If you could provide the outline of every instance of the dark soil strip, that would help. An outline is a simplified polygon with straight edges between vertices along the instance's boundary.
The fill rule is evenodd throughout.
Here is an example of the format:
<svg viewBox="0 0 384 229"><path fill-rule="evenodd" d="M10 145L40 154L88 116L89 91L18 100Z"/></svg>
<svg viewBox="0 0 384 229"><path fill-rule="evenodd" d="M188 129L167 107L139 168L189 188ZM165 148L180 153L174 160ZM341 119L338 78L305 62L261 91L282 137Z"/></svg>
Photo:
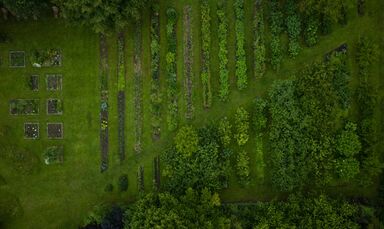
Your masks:
<svg viewBox="0 0 384 229"><path fill-rule="evenodd" d="M193 111L192 90L193 85L192 78L192 63L193 65L192 58L193 51L192 48L192 43L191 22L191 7L187 5L184 9L184 64L184 73L185 79L186 97L187 107L186 118L188 119L192 119L193 117Z"/></svg>
<svg viewBox="0 0 384 229"><path fill-rule="evenodd" d="M162 108L161 104L160 73L159 69L160 59L160 25L158 7L158 3L154 3L154 5L151 10L151 77L152 75L151 84L151 108L152 120L151 124L152 128L152 140L159 140L160 136L161 112L161 108Z"/></svg>
<svg viewBox="0 0 384 229"><path fill-rule="evenodd" d="M157 156L154 158L153 165L153 176L154 176L153 178L154 186L157 191L159 191L160 187L160 158L161 157Z"/></svg>
<svg viewBox="0 0 384 229"><path fill-rule="evenodd" d="M135 95L134 99L135 113L135 144L134 149L136 153L141 153L142 149L141 141L142 139L142 127L143 123L142 118L143 111L142 104L142 79L141 56L141 51L142 53L141 44L141 23L138 22L136 25L134 39L135 46L134 61L134 82L135 86L134 89Z"/></svg>
<svg viewBox="0 0 384 229"><path fill-rule="evenodd" d="M125 159L125 106L126 108L125 99L125 64L124 59L125 55L124 50L125 52L124 32L120 32L118 36L118 66L117 68L118 86L118 140L119 158L121 162Z"/></svg>
<svg viewBox="0 0 384 229"><path fill-rule="evenodd" d="M107 171L108 167L108 150L109 146L108 131L108 55L107 44L105 35L101 34L99 42L100 48L100 67L99 65L100 71L101 90L100 123L100 137L101 159L101 163L100 168L101 172Z"/></svg>
<svg viewBox="0 0 384 229"><path fill-rule="evenodd" d="M144 192L144 168L141 164L141 166L139 166L137 174L137 180L138 190L140 193Z"/></svg>

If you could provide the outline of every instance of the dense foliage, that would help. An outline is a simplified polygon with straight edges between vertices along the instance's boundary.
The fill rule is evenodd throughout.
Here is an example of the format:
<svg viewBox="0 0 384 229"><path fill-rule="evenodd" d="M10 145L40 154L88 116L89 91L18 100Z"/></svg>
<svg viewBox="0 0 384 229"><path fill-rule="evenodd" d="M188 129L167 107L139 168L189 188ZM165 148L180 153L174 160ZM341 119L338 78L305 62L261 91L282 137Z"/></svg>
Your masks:
<svg viewBox="0 0 384 229"><path fill-rule="evenodd" d="M270 43L271 51L271 55L270 62L274 70L279 70L282 59L282 54L283 56L280 38L280 34L282 33L283 27L283 15L281 11L279 2L276 0L272 0L269 2L270 12L270 25L271 35L272 35Z"/></svg>
<svg viewBox="0 0 384 229"><path fill-rule="evenodd" d="M235 138L239 146L246 144L249 139L249 114L244 108L240 107L239 107L236 112L235 119Z"/></svg>
<svg viewBox="0 0 384 229"><path fill-rule="evenodd" d="M258 3L259 2L255 1L254 23L255 30L254 53L254 62L255 68L254 66L255 75L257 78L263 76L266 68L265 62L266 60L265 34L264 15L263 5L258 4Z"/></svg>
<svg viewBox="0 0 384 229"><path fill-rule="evenodd" d="M288 52L291 57L295 57L299 54L300 48L300 43L301 25L301 21L300 16L296 8L296 5L294 0L288 0L285 7L286 9L286 24L289 41L288 46Z"/></svg>
<svg viewBox="0 0 384 229"><path fill-rule="evenodd" d="M42 11L47 9L48 7L49 1L47 0L2 0L1 2L0 0L0 5L4 5L9 11L17 17L20 18L26 19L31 18L36 19L41 15Z"/></svg>

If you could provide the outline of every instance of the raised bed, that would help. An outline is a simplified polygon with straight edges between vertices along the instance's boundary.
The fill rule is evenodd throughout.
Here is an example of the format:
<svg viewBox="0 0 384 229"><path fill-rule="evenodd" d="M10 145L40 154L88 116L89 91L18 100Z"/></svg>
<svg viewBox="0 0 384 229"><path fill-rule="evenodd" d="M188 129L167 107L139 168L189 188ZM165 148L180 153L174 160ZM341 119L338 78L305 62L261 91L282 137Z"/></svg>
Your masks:
<svg viewBox="0 0 384 229"><path fill-rule="evenodd" d="M24 138L27 139L38 139L39 137L39 123L25 123L24 126Z"/></svg>
<svg viewBox="0 0 384 229"><path fill-rule="evenodd" d="M39 76L37 75L31 75L27 77L27 85L30 90L34 91L38 91L39 89Z"/></svg>
<svg viewBox="0 0 384 229"><path fill-rule="evenodd" d="M9 61L10 67L15 68L20 68L25 67L25 52L23 51L10 51L9 54Z"/></svg>
<svg viewBox="0 0 384 229"><path fill-rule="evenodd" d="M63 137L63 124L61 123L47 123L47 135L49 139L62 139Z"/></svg>
<svg viewBox="0 0 384 229"><path fill-rule="evenodd" d="M58 49L47 49L45 50L33 50L31 53L31 62L33 67L38 67L36 68L45 67L57 67L62 65L62 58L61 51Z"/></svg>
<svg viewBox="0 0 384 229"><path fill-rule="evenodd" d="M51 146L46 149L43 155L44 160L45 164L49 165L52 164L59 164L63 163L64 157L64 153L63 146Z"/></svg>
<svg viewBox="0 0 384 229"><path fill-rule="evenodd" d="M47 99L46 107L47 109L47 114L50 115L61 115L63 112L63 104L61 99Z"/></svg>
<svg viewBox="0 0 384 229"><path fill-rule="evenodd" d="M62 75L60 74L47 74L46 76L46 80L47 90L50 91L55 91L62 90Z"/></svg>
<svg viewBox="0 0 384 229"><path fill-rule="evenodd" d="M11 115L37 115L39 112L39 100L37 99L13 99L15 100L10 100L9 107L10 110L9 111Z"/></svg>

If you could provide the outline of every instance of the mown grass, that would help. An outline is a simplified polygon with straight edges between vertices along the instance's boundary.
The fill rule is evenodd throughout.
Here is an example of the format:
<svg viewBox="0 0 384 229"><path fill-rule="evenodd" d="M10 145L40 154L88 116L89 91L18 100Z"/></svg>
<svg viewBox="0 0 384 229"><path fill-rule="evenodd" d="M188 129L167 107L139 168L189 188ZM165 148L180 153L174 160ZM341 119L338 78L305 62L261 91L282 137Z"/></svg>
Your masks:
<svg viewBox="0 0 384 229"><path fill-rule="evenodd" d="M0 161L0 173L8 184L0 186L0 190L18 197L23 213L7 223L10 228L76 228L93 206L102 203L131 202L138 197L136 178L138 165L144 165L145 188L147 192L152 190L152 165L153 157L161 152L172 140L174 132L167 132L165 94L166 81L165 58L167 47L165 37L166 9L171 6L176 8L179 14L177 28L178 50L177 64L179 91L179 117L180 125L192 124L198 126L214 122L225 115L232 118L239 105L250 108L252 100L258 96L264 96L274 80L290 78L305 65L315 60L321 60L324 54L346 41L351 47L350 65L354 76L352 87L356 77L353 59L353 46L360 35L369 35L382 45L384 42L382 16L383 3L378 0L369 2L366 17L357 17L355 9L351 9L349 23L346 27L336 26L331 34L320 38L319 44L312 48L304 48L296 59L285 57L280 70L276 72L268 69L264 77L256 80L253 73L253 1L246 0L246 47L249 85L247 89L241 92L236 89L235 66L235 46L233 0L227 0L227 13L229 21L228 49L229 53L229 71L231 86L230 100L226 104L218 100L219 73L216 4L216 0L210 0L212 21L211 74L213 97L213 106L209 109L203 109L202 89L200 78L201 59L200 16L199 0L165 0L160 2L160 55L161 87L164 101L162 110L161 139L154 143L151 138L150 89L150 49L149 10L145 10L142 22L143 120L143 152L138 156L134 151L134 90L133 67L134 41L133 37L135 23L131 23L126 30L126 99L126 160L122 163L118 160L117 77L117 39L115 33L108 36L109 54L109 128L110 134L109 169L102 175L99 170L100 160L99 135L99 57L98 36L85 28L69 27L60 20L47 19L29 22L1 21L0 26L14 41L7 44L0 44L0 54L2 61L0 68L0 146L11 145L27 149L37 155L41 161L38 171L29 175L19 175L6 161ZM190 4L192 8L193 56L193 83L194 119L188 122L185 118L186 111L183 63L183 9L186 4ZM26 68L12 69L8 67L8 50L25 50L28 54L32 48L53 48L61 48L64 56L63 67L35 69L28 63ZM278 193L271 188L268 173L268 167L265 167L265 182L253 179L247 188L240 187L234 174L230 179L230 188L221 192L222 199L229 202L240 201L265 200L276 197ZM40 116L20 116L16 117L8 115L8 101L13 98L40 98ZM42 153L46 147L55 144L63 144L65 148L65 162L61 165L45 166L42 161ZM46 116L45 111L45 98L62 97L64 104L64 114L60 116ZM59 92L46 92L45 87L45 73L63 73L63 90ZM45 129L46 122L62 121L64 125L64 140L47 140ZM35 141L23 139L23 124L30 121L40 121L40 139ZM352 193L370 196L375 194L373 187L335 187L331 192ZM380 98L383 97L383 81L380 75L384 70L383 57L372 70L372 79L379 89ZM25 86L26 76L32 74L39 74L40 88L39 92L32 92ZM121 193L117 191L117 180L121 174L128 174L129 187L127 192ZM255 174L258 166L255 161L252 137L245 147L251 157L251 174ZM110 193L103 192L108 183L114 184L114 191ZM384 120L382 109L377 111L377 120ZM268 144L266 136L264 157L268 158ZM384 127L379 125L380 134Z"/></svg>

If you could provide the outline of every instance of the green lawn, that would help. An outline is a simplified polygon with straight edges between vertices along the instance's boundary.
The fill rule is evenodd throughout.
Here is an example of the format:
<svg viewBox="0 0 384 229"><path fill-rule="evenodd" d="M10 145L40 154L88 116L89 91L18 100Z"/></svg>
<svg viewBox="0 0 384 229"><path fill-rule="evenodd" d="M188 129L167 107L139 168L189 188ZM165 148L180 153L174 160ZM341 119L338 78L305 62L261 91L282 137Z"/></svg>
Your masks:
<svg viewBox="0 0 384 229"><path fill-rule="evenodd" d="M138 197L136 178L138 165L144 165L145 191L152 191L152 161L171 141L174 134L167 131L166 122L166 106L164 102L162 114L163 118L161 139L154 143L151 138L150 87L150 30L149 9L144 14L142 26L143 52L142 58L143 82L143 148L141 156L134 153L134 81L133 72L134 38L134 23L130 24L126 30L126 66L127 70L126 105L126 161L121 164L118 158L117 77L117 38L114 33L108 36L109 60L109 169L104 173L100 173L99 118L100 91L98 35L85 28L70 27L62 21L49 18L37 21L0 21L0 28L12 38L12 42L0 45L0 150L4 152L4 146L14 146L18 149L25 149L36 155L40 160L37 170L28 175L22 175L17 172L9 161L0 159L0 175L4 177L7 184L0 187L0 195L11 195L17 198L22 209L22 213L6 223L9 228L77 228L92 207L101 203L130 202ZM336 26L331 34L320 38L319 44L312 48L304 48L296 59L289 59L286 54L279 73L269 70L262 79L254 79L253 68L253 24L252 19L253 1L246 0L246 44L249 86L246 90L240 92L236 89L235 66L235 45L233 0L228 0L229 38L228 36L229 64L231 87L230 101L226 103L220 102L218 98L218 48L216 6L216 0L211 0L212 32L211 65L213 96L213 106L209 109L203 109L202 88L200 79L201 53L200 9L198 0L162 0L160 4L161 46L161 55L160 68L162 89L166 87L165 76L165 58L167 47L165 36L166 19L165 14L167 8L171 6L176 8L179 15L177 30L178 47L177 52L177 65L179 89L179 115L180 125L193 124L199 126L212 122L226 115L232 117L238 106L248 107L255 97L265 95L274 80L292 77L304 65L322 57L325 53L342 43L347 42L351 48L350 62L353 78L352 87L356 79L353 65L354 45L360 35L369 35L382 45L384 44L384 19L381 13L384 8L384 4L381 0L369 1L366 16L357 18L356 9L351 9L349 24L344 27ZM186 4L190 4L192 8L193 56L193 83L194 119L190 121L185 120L186 106L183 69L183 9ZM60 48L63 54L63 66L52 68L33 68L28 61L26 68L9 68L8 54L10 50L25 50L28 58L31 49ZM235 176L230 177L230 188L221 193L222 200L232 202L272 199L280 194L271 189L267 165L265 182L260 182L254 179L248 188L240 188ZM36 116L9 116L8 101L15 98L40 98L40 114ZM64 164L47 166L43 163L42 154L46 147L57 144L64 145ZM64 140L48 140L45 132L46 122L64 122ZM49 73L63 73L63 90L58 92L46 92L45 75ZM60 116L46 116L45 100L49 98L62 98L64 105L64 114ZM40 122L40 140L26 140L23 136L24 122ZM356 187L335 187L330 190L334 193L359 193L371 197L376 192L370 186L363 189ZM373 69L372 80L379 89L380 98L383 98L383 80L380 76L384 70L384 57ZM26 77L32 74L39 74L39 92L31 92L26 85ZM117 181L120 174L128 174L129 186L128 191L123 193L118 192ZM245 147L251 157L251 173L257 171L252 138ZM104 191L105 186L110 183L114 185L114 191L110 193ZM377 113L377 119L384 123L382 107ZM263 156L268 157L268 143L265 137L266 149ZM383 126L379 124L378 129L382 133Z"/></svg>

